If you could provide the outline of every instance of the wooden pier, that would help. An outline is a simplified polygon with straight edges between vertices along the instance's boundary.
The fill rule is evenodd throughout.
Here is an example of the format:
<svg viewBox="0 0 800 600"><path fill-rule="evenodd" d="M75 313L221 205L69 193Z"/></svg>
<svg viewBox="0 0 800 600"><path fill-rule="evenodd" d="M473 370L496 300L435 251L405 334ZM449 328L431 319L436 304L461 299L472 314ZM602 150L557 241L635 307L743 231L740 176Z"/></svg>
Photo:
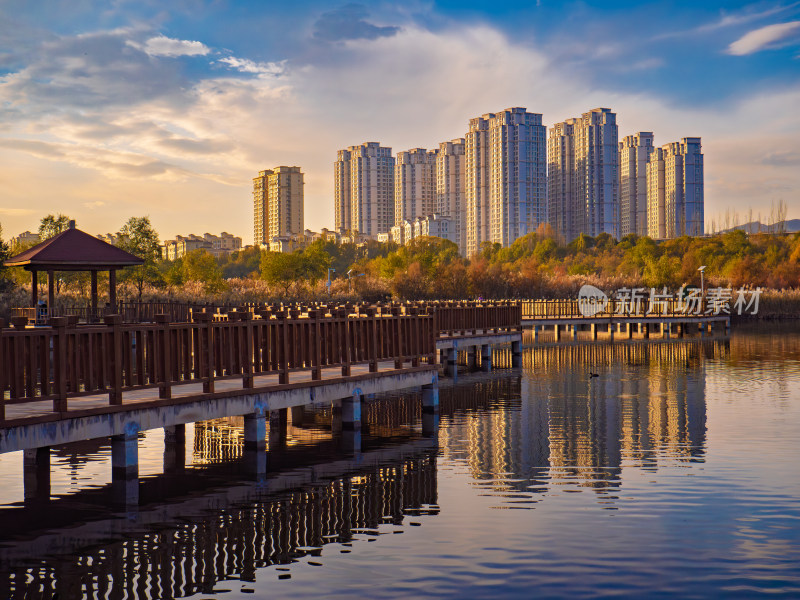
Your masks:
<svg viewBox="0 0 800 600"><path fill-rule="evenodd" d="M589 316L583 314L578 300L526 300L521 302L521 327L533 330L533 341L538 343L540 332L552 331L553 341L560 341L564 335L573 340L585 339L614 341L618 339L649 338L655 334L665 338L673 336L681 337L691 333L705 335L716 329L722 328L726 334L730 329L730 315L721 310L715 313L705 302L699 303L695 312L690 312L685 305L674 299L652 301L645 298L635 306L616 300L609 299L606 308Z"/></svg>
<svg viewBox="0 0 800 600"><path fill-rule="evenodd" d="M235 310L227 313L193 312L191 322L171 322L168 315L157 315L154 323L124 323L120 315L105 315L103 324L78 324L76 318L52 317L48 327L28 327L25 316L14 318L13 328L0 327L0 453L24 450L26 495L43 495L36 487L46 483L40 474L49 472L49 446L103 437L112 437L112 472L130 503L138 499L138 432L163 427L171 436L180 436L184 424L229 416L244 416L244 444L263 459L255 463L266 471L266 436L271 424L285 422L288 409L310 405L332 405L340 412L342 428L353 452L360 452L361 402L365 396L411 388L422 388L423 434L434 435L438 425L438 353L453 354L456 348L479 348L491 365L491 345L511 342L519 356L521 336L519 304L507 303L439 303L434 306L365 306L341 308Z"/></svg>

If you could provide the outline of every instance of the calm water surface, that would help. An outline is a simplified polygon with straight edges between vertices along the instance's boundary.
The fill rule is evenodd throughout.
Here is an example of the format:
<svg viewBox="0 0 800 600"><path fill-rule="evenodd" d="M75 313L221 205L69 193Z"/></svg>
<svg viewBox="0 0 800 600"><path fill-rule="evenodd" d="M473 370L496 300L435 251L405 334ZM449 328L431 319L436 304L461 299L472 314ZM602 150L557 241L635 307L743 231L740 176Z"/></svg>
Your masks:
<svg viewBox="0 0 800 600"><path fill-rule="evenodd" d="M106 439L54 449L51 500L23 503L20 453L0 455L0 598L164 598L341 597L402 598L414 596L700 598L800 597L800 328L782 325L757 329L738 328L729 339L544 346L526 349L522 370L496 369L491 374L462 372L457 383L441 381L441 424L436 442L419 435L419 396L410 394L374 399L366 409L363 453L349 456L331 431L329 409L305 414L303 422L290 424L286 440L273 441L267 479L250 477L242 449L240 421L233 419L187 426L186 468L165 470L163 432L148 431L140 441L142 508L119 512L111 502L109 445Z"/></svg>

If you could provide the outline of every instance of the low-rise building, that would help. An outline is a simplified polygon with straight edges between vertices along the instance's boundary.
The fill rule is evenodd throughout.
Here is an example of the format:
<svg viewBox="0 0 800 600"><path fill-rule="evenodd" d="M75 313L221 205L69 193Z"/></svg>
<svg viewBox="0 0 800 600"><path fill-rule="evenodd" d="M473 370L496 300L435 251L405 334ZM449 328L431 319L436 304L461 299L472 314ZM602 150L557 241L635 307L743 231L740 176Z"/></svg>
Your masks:
<svg viewBox="0 0 800 600"><path fill-rule="evenodd" d="M12 250L22 247L28 247L37 244L41 241L39 234L28 231L26 231L16 236L11 238L9 242Z"/></svg>
<svg viewBox="0 0 800 600"><path fill-rule="evenodd" d="M241 238L223 231L220 237L206 232L202 237L194 234L190 234L186 236L177 235L175 239L166 241L162 246L162 258L166 260L175 260L182 257L187 253L199 249L203 249L217 257L242 249L242 242Z"/></svg>

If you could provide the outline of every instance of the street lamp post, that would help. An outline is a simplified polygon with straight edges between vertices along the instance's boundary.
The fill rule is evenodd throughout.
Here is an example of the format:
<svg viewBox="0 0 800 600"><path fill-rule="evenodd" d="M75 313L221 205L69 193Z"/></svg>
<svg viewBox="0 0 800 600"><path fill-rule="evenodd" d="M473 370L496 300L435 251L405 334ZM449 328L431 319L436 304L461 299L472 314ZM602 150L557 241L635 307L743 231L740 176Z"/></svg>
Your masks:
<svg viewBox="0 0 800 600"><path fill-rule="evenodd" d="M352 275L353 269L349 269L347 273L348 279L348 283L349 293L352 293ZM363 273L358 273L357 272L356 277L366 275Z"/></svg>
<svg viewBox="0 0 800 600"><path fill-rule="evenodd" d="M705 265L698 267L698 271L700 272L701 280L701 306L703 301L704 295L704 271L706 267Z"/></svg>
<svg viewBox="0 0 800 600"><path fill-rule="evenodd" d="M335 268L328 268L327 273L327 280L326 284L328 291L328 292L330 296L332 283L331 280L331 272L335 272Z"/></svg>

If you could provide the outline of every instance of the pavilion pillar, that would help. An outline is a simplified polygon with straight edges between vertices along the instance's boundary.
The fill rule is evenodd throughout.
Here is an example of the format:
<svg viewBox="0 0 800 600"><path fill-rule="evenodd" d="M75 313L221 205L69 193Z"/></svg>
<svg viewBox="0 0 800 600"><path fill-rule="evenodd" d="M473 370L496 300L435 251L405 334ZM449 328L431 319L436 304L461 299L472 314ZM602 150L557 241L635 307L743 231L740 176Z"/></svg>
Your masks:
<svg viewBox="0 0 800 600"><path fill-rule="evenodd" d="M116 270L112 269L109 272L109 301L111 308L112 314L117 314L118 312L116 305L117 301L116 296Z"/></svg>
<svg viewBox="0 0 800 600"><path fill-rule="evenodd" d="M97 317L98 292L97 283L97 271L92 269L91 274L91 315L87 322L93 322Z"/></svg>
<svg viewBox="0 0 800 600"><path fill-rule="evenodd" d="M32 306L36 307L38 303L38 271L34 269L31 271L32 283Z"/></svg>
<svg viewBox="0 0 800 600"><path fill-rule="evenodd" d="M55 296L55 272L52 270L48 270L48 316L55 316L54 312Z"/></svg>

